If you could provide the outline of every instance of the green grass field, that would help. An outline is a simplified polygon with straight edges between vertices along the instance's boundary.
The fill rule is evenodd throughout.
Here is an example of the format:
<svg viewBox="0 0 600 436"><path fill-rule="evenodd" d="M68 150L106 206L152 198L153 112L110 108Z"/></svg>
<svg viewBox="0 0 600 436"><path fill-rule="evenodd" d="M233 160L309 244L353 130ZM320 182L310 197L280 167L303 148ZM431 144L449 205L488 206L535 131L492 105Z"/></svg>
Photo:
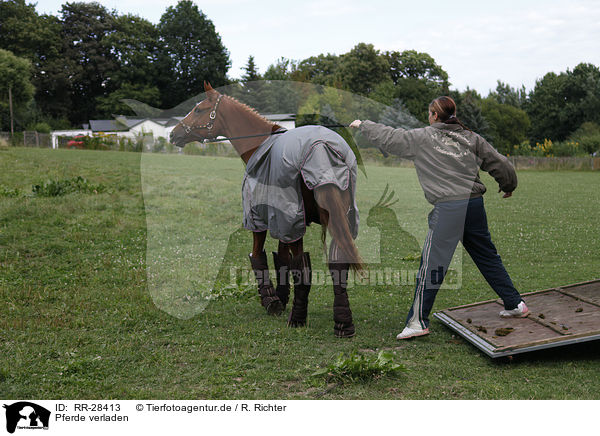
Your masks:
<svg viewBox="0 0 600 436"><path fill-rule="evenodd" d="M242 163L239 159L134 153L10 148L0 153L0 193L18 189L24 196L0 196L0 398L70 399L131 398L212 399L301 398L373 399L600 399L600 345L591 343L518 356L512 361L493 361L433 319L430 336L400 343L396 340L412 298L412 286L356 285L349 291L358 336L347 341L334 338L331 306L333 297L328 281L312 287L307 328L288 329L284 317L268 318L250 286L227 283L227 269L246 265L252 235L240 230ZM600 242L600 173L521 171L519 187L512 199L501 199L492 178L482 175L489 190L485 197L492 236L517 287L523 292L600 278ZM369 166L366 177L359 176L357 200L361 213L360 249L368 263L380 263L392 235L402 239L399 250L423 241L428 207L412 169ZM328 390L327 380L310 376L319 368L332 363L340 353L368 353L388 349L408 371L400 377L345 383ZM455 256L455 267L462 272L459 289L440 290L434 310L496 297L461 247ZM106 187L105 193L74 193L50 198L31 196L31 186L44 181L67 179L78 176ZM382 234L368 217L388 182L400 201L392 207L399 229ZM312 226L305 240L315 259L315 269L324 268L318 246L319 228ZM411 269L416 261L407 260L403 266Z"/></svg>

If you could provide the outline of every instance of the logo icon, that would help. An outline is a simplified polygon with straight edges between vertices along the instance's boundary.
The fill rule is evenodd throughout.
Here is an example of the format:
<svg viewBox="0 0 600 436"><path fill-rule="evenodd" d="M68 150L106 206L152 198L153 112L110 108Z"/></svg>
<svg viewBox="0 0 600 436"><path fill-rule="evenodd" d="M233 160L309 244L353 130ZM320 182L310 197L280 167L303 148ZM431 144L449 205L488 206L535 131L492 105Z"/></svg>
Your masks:
<svg viewBox="0 0 600 436"><path fill-rule="evenodd" d="M17 402L11 405L2 405L6 410L6 426L8 433L14 433L16 428L23 429L48 429L50 416L50 411L34 403L28 402Z"/></svg>

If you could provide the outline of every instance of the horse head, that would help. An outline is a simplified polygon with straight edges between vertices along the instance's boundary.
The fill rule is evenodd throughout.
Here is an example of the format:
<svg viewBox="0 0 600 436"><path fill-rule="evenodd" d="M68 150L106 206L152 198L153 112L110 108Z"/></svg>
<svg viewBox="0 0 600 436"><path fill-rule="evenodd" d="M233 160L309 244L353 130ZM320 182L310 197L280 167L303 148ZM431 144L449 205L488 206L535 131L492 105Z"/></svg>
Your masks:
<svg viewBox="0 0 600 436"><path fill-rule="evenodd" d="M206 98L197 104L173 129L170 134L170 142L177 146L182 147L187 143L193 141L201 141L214 138L223 135L224 129L222 118L217 117L219 106L224 95L214 90L210 84L205 81L204 86L206 94Z"/></svg>

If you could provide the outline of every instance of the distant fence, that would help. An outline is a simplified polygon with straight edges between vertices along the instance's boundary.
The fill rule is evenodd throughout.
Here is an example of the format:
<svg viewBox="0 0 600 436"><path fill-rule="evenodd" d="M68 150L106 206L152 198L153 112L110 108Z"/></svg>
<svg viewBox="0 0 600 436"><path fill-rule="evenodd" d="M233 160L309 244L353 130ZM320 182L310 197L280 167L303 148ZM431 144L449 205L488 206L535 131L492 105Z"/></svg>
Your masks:
<svg viewBox="0 0 600 436"><path fill-rule="evenodd" d="M51 135L46 133L42 133L35 131L24 131L22 132L17 132L13 135L9 132L0 132L0 139L6 142L15 146L51 148Z"/></svg>
<svg viewBox="0 0 600 436"><path fill-rule="evenodd" d="M51 139L50 134L42 133L35 131L23 131L23 145L26 147L36 147L51 148Z"/></svg>
<svg viewBox="0 0 600 436"><path fill-rule="evenodd" d="M591 169L592 170L600 170L600 157L539 157L517 156L510 156L509 159L516 169L535 169L562 170L566 169L581 170Z"/></svg>

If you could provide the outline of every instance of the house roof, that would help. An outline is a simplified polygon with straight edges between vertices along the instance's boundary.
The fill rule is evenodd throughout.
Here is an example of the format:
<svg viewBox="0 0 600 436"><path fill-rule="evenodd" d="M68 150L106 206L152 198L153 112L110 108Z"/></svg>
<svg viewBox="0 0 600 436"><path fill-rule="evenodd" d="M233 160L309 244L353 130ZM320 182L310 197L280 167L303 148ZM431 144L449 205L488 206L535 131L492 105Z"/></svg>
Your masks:
<svg viewBox="0 0 600 436"><path fill-rule="evenodd" d="M117 115L113 115L118 122L123 125L127 126L127 130L128 130L134 127L147 121L163 126L170 120L167 118L128 118L124 116Z"/></svg>
<svg viewBox="0 0 600 436"><path fill-rule="evenodd" d="M89 120L90 124L90 129L94 132L108 132L121 131L125 131L129 130L129 127L118 121L113 119L114 120Z"/></svg>

